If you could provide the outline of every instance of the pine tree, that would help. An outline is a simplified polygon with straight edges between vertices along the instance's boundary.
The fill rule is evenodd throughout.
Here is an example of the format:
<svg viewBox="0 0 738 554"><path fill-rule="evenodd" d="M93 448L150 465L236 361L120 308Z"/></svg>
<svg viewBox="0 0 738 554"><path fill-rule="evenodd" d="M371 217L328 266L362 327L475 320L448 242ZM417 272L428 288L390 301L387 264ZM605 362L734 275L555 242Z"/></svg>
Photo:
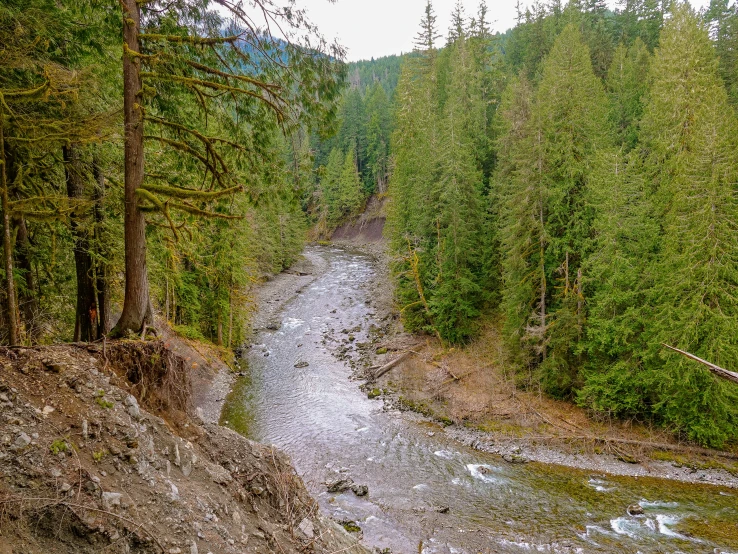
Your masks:
<svg viewBox="0 0 738 554"><path fill-rule="evenodd" d="M588 197L588 202L596 216L593 223L594 241L591 255L585 265L586 285L589 291L589 312L587 322L587 348L588 360L582 389L578 393L578 402L595 411L620 417L639 418L655 403L659 376L644 365L643 356L648 349L644 332L653 322L653 309L650 305L656 273L655 265L660 245L660 224L655 216L651 187L644 175L639 153L634 150L625 156L620 149L601 151L593 164Z"/></svg>
<svg viewBox="0 0 738 554"><path fill-rule="evenodd" d="M645 163L647 178L654 183L654 201L663 232L651 304L654 309L654 321L645 331L649 346L645 359L647 364L660 372L659 400L653 409L658 418L702 443L717 447L738 435L738 392L733 385L720 382L704 369L685 359L662 353L660 343L675 346L725 367L738 367L738 270L738 245L735 240L735 223L738 219L735 189L738 178L737 122L718 72L718 64L706 30L687 5L676 5L665 27L653 64L653 85L642 123L642 141L650 154Z"/></svg>
<svg viewBox="0 0 738 554"><path fill-rule="evenodd" d="M513 338L513 350L521 361L530 365L540 363L542 384L546 390L558 396L568 396L578 382L585 315L582 266L589 251L592 215L586 204L590 160L595 152L607 143L606 102L601 84L593 72L588 50L575 26L568 25L557 39L543 67L543 75L531 109L526 102L507 97L503 114L504 130L508 136L501 139L500 150L509 149L512 161L500 165L499 176L503 183L503 209L501 234L504 273L503 300L508 319L506 329ZM527 87L521 79L522 93Z"/></svg>
<svg viewBox="0 0 738 554"><path fill-rule="evenodd" d="M457 0L455 5L451 14L451 24L448 31L447 42L450 46L461 37L466 35L466 25L464 8L461 0Z"/></svg>
<svg viewBox="0 0 738 554"><path fill-rule="evenodd" d="M435 208L438 239L436 246L434 276L433 283L427 287L433 327L443 339L453 343L464 342L474 335L477 319L484 296L480 285L483 202L481 198L482 174L475 160L474 139L484 131L486 113L482 98L481 81L467 40L462 32L452 46L450 92L443 117L438 188L438 192L432 196L438 203Z"/></svg>
<svg viewBox="0 0 738 554"><path fill-rule="evenodd" d="M520 76L511 81L503 95L499 111L497 148L499 163L494 178L496 195L499 217L499 237L502 273L502 310L505 316L504 332L514 361L520 366L531 368L545 358L545 334L547 327L547 280L544 262L547 243L544 226L545 220L546 190L544 180L544 163L540 122L535 116L532 85L522 71Z"/></svg>
<svg viewBox="0 0 738 554"><path fill-rule="evenodd" d="M642 115L645 96L649 87L649 69L651 56L642 40L638 37L633 44L628 48L621 44L616 51L608 73L606 84L612 107L610 118L618 134L618 140L627 150L635 147L638 139L638 125Z"/></svg>
<svg viewBox="0 0 738 554"><path fill-rule="evenodd" d="M396 126L391 139L391 146L394 157L394 168L389 185L390 203L388 209L387 227L393 259L392 270L398 281L396 292L404 322L408 329L420 329L430 325L430 314L424 288L428 282L426 276L433 265L433 254L437 243L436 214L433 209L437 204L432 191L438 176L437 154L440 142L436 62L437 56L433 44L436 37L435 18L429 1L421 26L421 34L426 39L419 47L428 47L405 60L398 84L396 106Z"/></svg>
<svg viewBox="0 0 738 554"><path fill-rule="evenodd" d="M391 131L391 123L390 104L384 89L379 83L375 83L366 99L366 110L368 119L366 133L367 165L367 171L371 181L370 192L385 193L389 171L389 146Z"/></svg>
<svg viewBox="0 0 738 554"><path fill-rule="evenodd" d="M358 214L363 202L362 184L356 164L356 154L352 148L345 155L339 179L339 207L341 220L352 217Z"/></svg>

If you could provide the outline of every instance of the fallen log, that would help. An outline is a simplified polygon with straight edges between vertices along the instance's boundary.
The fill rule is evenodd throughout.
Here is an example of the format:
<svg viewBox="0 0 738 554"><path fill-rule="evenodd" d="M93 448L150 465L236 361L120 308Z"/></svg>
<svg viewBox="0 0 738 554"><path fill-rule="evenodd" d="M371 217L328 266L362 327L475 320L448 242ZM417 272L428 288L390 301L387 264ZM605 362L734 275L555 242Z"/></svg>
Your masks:
<svg viewBox="0 0 738 554"><path fill-rule="evenodd" d="M371 380L375 380L382 376L388 372L393 368L414 353L411 351L407 351L399 356L399 357L380 367L373 376Z"/></svg>
<svg viewBox="0 0 738 554"><path fill-rule="evenodd" d="M662 346L683 355L688 358L698 362L704 365L714 374L720 377L738 384L738 373L732 372L718 366L689 353L663 343Z"/></svg>

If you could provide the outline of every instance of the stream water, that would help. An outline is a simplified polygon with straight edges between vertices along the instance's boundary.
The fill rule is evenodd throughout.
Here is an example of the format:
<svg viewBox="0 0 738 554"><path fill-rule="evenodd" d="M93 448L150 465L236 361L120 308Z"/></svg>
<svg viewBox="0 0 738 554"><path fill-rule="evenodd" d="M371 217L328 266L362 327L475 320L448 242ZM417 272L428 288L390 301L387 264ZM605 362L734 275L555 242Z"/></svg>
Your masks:
<svg viewBox="0 0 738 554"><path fill-rule="evenodd" d="M338 520L354 520L363 531L364 543L396 553L558 552L701 553L738 553L738 491L653 479L616 477L545 464L508 464L502 459L461 446L445 436L442 428L393 411L384 411L382 399L369 400L352 379L350 366L335 355L335 348L348 339L349 328L356 342L367 340L374 315L365 283L372 277L372 261L362 254L331 247L311 247L310 254L324 257L330 268L283 309L279 330L260 332L247 357L250 376L238 381L222 413L227 424L257 441L274 444L290 455L295 466L324 511ZM351 492L328 494L324 482L342 474L369 488L369 495L359 498ZM629 516L625 508L639 502L645 514Z"/></svg>

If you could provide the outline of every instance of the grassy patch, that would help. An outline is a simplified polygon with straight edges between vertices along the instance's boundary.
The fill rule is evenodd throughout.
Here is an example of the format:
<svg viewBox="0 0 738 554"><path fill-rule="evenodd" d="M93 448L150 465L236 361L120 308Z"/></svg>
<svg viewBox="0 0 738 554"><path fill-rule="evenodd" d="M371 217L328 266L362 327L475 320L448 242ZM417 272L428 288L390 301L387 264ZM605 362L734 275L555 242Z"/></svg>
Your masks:
<svg viewBox="0 0 738 554"><path fill-rule="evenodd" d="M433 419L446 426L450 426L455 422L446 416L436 413L427 403L420 401L415 401L402 396L400 396L398 400L401 408L408 411L412 411Z"/></svg>
<svg viewBox="0 0 738 554"><path fill-rule="evenodd" d="M110 401L104 399L104 397L97 397L96 399L96 403L101 407L105 409L111 409L114 405L114 403Z"/></svg>
<svg viewBox="0 0 738 554"><path fill-rule="evenodd" d="M361 532L361 528L354 521L346 520L347 521L342 521L340 524L347 532L352 533L357 533Z"/></svg>
<svg viewBox="0 0 738 554"><path fill-rule="evenodd" d="M70 446L65 439L57 439L53 441L49 448L52 454L56 455L62 452L66 453L70 450Z"/></svg>

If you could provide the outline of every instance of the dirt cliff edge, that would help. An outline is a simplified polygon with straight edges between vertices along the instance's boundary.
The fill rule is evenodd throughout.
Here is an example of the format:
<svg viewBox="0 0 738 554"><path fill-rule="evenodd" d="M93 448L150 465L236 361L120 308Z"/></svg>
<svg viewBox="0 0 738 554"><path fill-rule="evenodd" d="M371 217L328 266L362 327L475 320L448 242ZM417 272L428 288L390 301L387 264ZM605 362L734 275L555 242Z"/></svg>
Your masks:
<svg viewBox="0 0 738 554"><path fill-rule="evenodd" d="M102 348L98 346L72 345L0 350L0 553L164 552L171 554L258 552L298 553L369 552L337 525L323 517L288 460L279 450L250 441L226 428L201 422L170 397L171 391L157 395L130 380L132 360L145 359L154 364L163 353L149 343L122 342ZM148 349L143 357L137 354L144 343ZM131 357L120 355L130 349Z"/></svg>

